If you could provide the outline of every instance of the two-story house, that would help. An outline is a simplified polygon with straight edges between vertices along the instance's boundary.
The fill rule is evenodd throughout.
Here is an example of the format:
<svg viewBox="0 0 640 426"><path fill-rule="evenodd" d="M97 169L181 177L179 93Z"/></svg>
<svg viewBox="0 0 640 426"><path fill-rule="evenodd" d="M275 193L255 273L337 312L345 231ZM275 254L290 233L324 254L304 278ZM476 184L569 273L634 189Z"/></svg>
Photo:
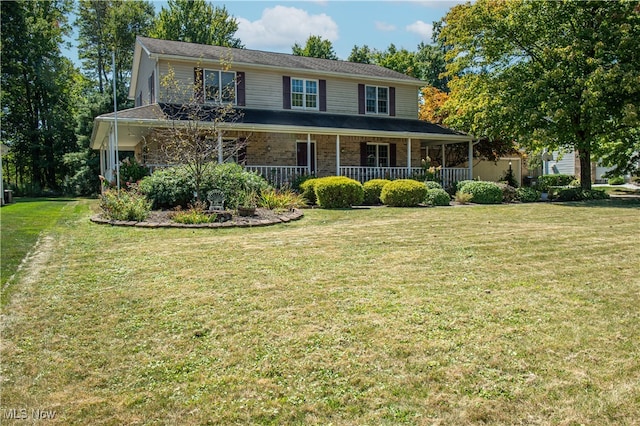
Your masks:
<svg viewBox="0 0 640 426"><path fill-rule="evenodd" d="M405 178L420 170L421 159L429 155L429 150L444 150L447 144L466 143L472 156L472 137L441 126L418 120L419 88L424 85L422 81L376 65L306 57L244 49L239 49L138 37L136 41L129 97L135 100L135 108L98 116L95 120L91 146L101 152L101 171L108 179L113 180L118 151L133 151L138 161L152 168L166 165L161 155L162 129L176 125L175 109L190 96L181 99L165 85L167 75L193 89L196 101L212 107L226 103L242 113L237 120L216 124L217 136L210 141L219 147L243 141L243 152L234 158L250 170L257 171L276 185L289 182L301 174L344 175L363 182L376 177ZM471 162L469 167L443 170L443 181L457 181L472 177ZM218 161L228 161L220 147Z"/></svg>

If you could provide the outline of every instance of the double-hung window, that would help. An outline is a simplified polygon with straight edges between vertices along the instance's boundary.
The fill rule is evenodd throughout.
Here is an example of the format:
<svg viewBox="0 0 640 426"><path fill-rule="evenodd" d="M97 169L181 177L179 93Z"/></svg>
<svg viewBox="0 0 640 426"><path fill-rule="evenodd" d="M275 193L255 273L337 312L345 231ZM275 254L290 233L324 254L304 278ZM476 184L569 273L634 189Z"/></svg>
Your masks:
<svg viewBox="0 0 640 426"><path fill-rule="evenodd" d="M366 113L371 114L389 114L389 87L366 86L365 92L366 96Z"/></svg>
<svg viewBox="0 0 640 426"><path fill-rule="evenodd" d="M384 144L368 143L366 146L367 163L367 167L389 167L390 162L389 149L389 144Z"/></svg>
<svg viewBox="0 0 640 426"><path fill-rule="evenodd" d="M224 103L236 103L236 76L235 72L216 70L204 70L204 86L205 102Z"/></svg>
<svg viewBox="0 0 640 426"><path fill-rule="evenodd" d="M301 109L318 110L318 80L313 80L291 78L291 108Z"/></svg>

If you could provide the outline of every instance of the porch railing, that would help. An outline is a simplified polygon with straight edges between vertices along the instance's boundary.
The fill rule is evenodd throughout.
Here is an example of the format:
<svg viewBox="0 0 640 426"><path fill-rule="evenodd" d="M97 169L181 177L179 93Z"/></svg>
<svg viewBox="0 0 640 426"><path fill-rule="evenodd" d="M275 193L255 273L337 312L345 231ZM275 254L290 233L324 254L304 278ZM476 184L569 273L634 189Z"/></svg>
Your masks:
<svg viewBox="0 0 640 426"><path fill-rule="evenodd" d="M308 168L305 166L274 166L252 165L246 165L245 168L248 171L255 172L263 177L272 185L276 187L280 187L291 184L300 176L308 174Z"/></svg>
<svg viewBox="0 0 640 426"><path fill-rule="evenodd" d="M361 182L362 183L372 179L403 179L410 178L417 174L421 173L422 169L418 167L408 169L405 167L373 167L351 166L340 166L340 175L348 177Z"/></svg>
<svg viewBox="0 0 640 426"><path fill-rule="evenodd" d="M444 188L449 187L460 181L473 179L469 172L469 168L442 168L439 172L438 180Z"/></svg>

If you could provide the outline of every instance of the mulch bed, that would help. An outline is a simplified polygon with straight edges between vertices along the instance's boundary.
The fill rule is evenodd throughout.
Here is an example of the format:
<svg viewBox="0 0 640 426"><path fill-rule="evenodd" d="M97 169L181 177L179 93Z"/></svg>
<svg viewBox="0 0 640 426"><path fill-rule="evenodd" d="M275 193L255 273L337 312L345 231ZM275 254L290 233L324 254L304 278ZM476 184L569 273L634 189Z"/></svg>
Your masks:
<svg viewBox="0 0 640 426"><path fill-rule="evenodd" d="M267 209L257 208L254 216L243 217L238 215L232 214L230 219L224 222L220 222L201 224L183 224L171 221L171 217L172 211L152 211L146 220L142 222L132 221L118 221L106 219L100 215L95 215L90 218L92 222L100 224L106 224L114 226L132 226L148 228L218 228L266 226L281 223L285 223L302 218L303 214L301 210L297 209L293 209L289 211L275 211Z"/></svg>

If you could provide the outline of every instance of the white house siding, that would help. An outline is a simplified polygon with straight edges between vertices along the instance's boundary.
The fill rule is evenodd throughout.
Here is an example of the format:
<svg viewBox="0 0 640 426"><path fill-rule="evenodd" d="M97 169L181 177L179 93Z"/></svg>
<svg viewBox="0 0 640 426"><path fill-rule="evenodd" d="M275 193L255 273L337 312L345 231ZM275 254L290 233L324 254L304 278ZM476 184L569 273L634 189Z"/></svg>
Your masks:
<svg viewBox="0 0 640 426"><path fill-rule="evenodd" d="M553 153L553 161L548 161L548 170L544 169L544 174L557 174L576 175L576 156L574 151L562 153L555 151Z"/></svg>
<svg viewBox="0 0 640 426"><path fill-rule="evenodd" d="M136 85L137 92L135 94L136 102L141 93L141 98L142 102L139 106L150 105L150 95L149 91L148 80L152 73L154 72L156 63L155 60L149 58L149 57L143 49L141 57L139 68Z"/></svg>

